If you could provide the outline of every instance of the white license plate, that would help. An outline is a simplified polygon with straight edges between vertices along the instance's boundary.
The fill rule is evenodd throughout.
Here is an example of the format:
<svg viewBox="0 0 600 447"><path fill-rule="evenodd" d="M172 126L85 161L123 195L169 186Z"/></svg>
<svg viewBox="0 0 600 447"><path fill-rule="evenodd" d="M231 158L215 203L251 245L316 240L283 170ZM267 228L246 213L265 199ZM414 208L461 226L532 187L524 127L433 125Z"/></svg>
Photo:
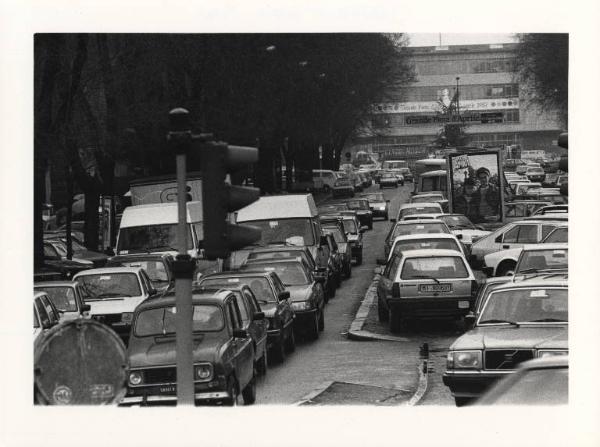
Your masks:
<svg viewBox="0 0 600 447"><path fill-rule="evenodd" d="M419 285L419 291L422 292L428 293L429 292L451 292L452 290L452 285L450 284L423 284Z"/></svg>
<svg viewBox="0 0 600 447"><path fill-rule="evenodd" d="M161 393L175 393L176 391L176 385L169 385L167 386L161 386L159 389Z"/></svg>
<svg viewBox="0 0 600 447"><path fill-rule="evenodd" d="M458 308L463 309L468 309L470 305L469 302L470 301L459 301L458 304Z"/></svg>

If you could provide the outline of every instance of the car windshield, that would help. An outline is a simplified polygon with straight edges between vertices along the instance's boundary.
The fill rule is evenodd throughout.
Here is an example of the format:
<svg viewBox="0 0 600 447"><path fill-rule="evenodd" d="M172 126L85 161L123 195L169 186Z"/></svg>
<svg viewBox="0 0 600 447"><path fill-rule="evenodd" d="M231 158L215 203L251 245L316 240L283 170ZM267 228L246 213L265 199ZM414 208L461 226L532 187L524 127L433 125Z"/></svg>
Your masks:
<svg viewBox="0 0 600 447"><path fill-rule="evenodd" d="M438 222L434 222L430 223L415 223L396 225L393 232L392 237L394 238L400 236L413 234L434 233L444 233L448 234L449 230L445 224Z"/></svg>
<svg viewBox="0 0 600 447"><path fill-rule="evenodd" d="M450 215L448 216L440 216L439 219L443 221L451 229L477 229L474 225L466 216L460 215Z"/></svg>
<svg viewBox="0 0 600 447"><path fill-rule="evenodd" d="M275 272L279 277L285 286L308 285L309 281L305 271L300 263L292 262L282 262L278 263L258 263L244 264L239 270L254 270L270 272Z"/></svg>
<svg viewBox="0 0 600 447"><path fill-rule="evenodd" d="M38 291L46 292L52 302L58 310L66 312L74 312L78 310L75 295L75 291L73 287L65 286L36 286L33 290Z"/></svg>
<svg viewBox="0 0 600 447"><path fill-rule="evenodd" d="M442 256L438 257L423 257L406 259L402 268L401 279L421 279L424 277L430 277L438 279L445 279L468 278L469 274L462 259L457 256Z"/></svg>
<svg viewBox="0 0 600 447"><path fill-rule="evenodd" d="M238 276L236 277L224 277L208 278L201 281L199 285L204 288L210 289L215 288L221 288L225 289L234 288L238 288L243 285L247 285L252 291L258 301L263 303L268 302L277 302L271 288L269 282L266 277Z"/></svg>
<svg viewBox="0 0 600 447"><path fill-rule="evenodd" d="M329 227L325 227L327 228L323 228L323 230L326 234L330 234L333 236L336 243L346 243L347 241L344 234L343 235L341 231L339 228Z"/></svg>
<svg viewBox="0 0 600 447"><path fill-rule="evenodd" d="M517 267L516 274L534 270L559 269L568 269L568 248L563 249L549 249L539 250L523 251Z"/></svg>
<svg viewBox="0 0 600 447"><path fill-rule="evenodd" d="M343 223L344 231L351 234L356 234L358 231L355 221L352 219L343 219Z"/></svg>
<svg viewBox="0 0 600 447"><path fill-rule="evenodd" d="M134 273L108 273L104 274L96 274L84 275L77 277L77 282L81 285L85 300L99 300L111 298L128 297L141 296L141 291L137 275Z"/></svg>
<svg viewBox="0 0 600 447"><path fill-rule="evenodd" d="M568 243L568 228L564 227L562 228L557 228L550 233L541 243Z"/></svg>
<svg viewBox="0 0 600 447"><path fill-rule="evenodd" d="M158 308L145 310L138 314L134 324L135 335L139 337L175 334L176 328L176 307L162 307ZM221 331L224 327L224 320L222 311L219 306L213 305L193 305L192 326L193 332L216 332Z"/></svg>
<svg viewBox="0 0 600 447"><path fill-rule="evenodd" d="M407 215L416 214L429 214L442 213L441 208L432 206L423 206L425 207L420 207L406 208L401 210L400 213L400 218Z"/></svg>
<svg viewBox="0 0 600 447"><path fill-rule="evenodd" d="M385 198L383 194L381 193L375 193L367 195L364 197L370 202L385 202Z"/></svg>
<svg viewBox="0 0 600 447"><path fill-rule="evenodd" d="M429 196L418 196L412 197L411 202L412 203L423 203L434 202L440 200L444 200L442 195L431 195Z"/></svg>
<svg viewBox="0 0 600 447"><path fill-rule="evenodd" d="M134 260L128 261L121 262L122 265L128 267L140 267L144 269L153 283L162 283L169 282L169 277L165 265L162 261L158 260Z"/></svg>
<svg viewBox="0 0 600 447"><path fill-rule="evenodd" d="M427 238L422 239L416 239L397 241L394 246L393 251L395 253L411 250L424 249L447 249L461 251L455 239Z"/></svg>
<svg viewBox="0 0 600 447"><path fill-rule="evenodd" d="M366 200L350 200L346 202L347 206L350 210L369 210L368 201Z"/></svg>
<svg viewBox="0 0 600 447"><path fill-rule="evenodd" d="M278 243L302 246L309 246L314 245L313 229L312 224L310 219L300 218L295 218L291 219L272 219L252 221L246 223L261 229L261 239L255 244L264 246L269 244Z"/></svg>
<svg viewBox="0 0 600 447"><path fill-rule="evenodd" d="M477 324L496 324L504 322L568 322L568 292L566 288L548 288L536 287L534 288L524 288L496 291L492 291L485 303Z"/></svg>
<svg viewBox="0 0 600 447"><path fill-rule="evenodd" d="M162 224L160 225L152 225L120 228L118 241L117 252L122 254L140 252L175 251L179 249L177 238L177 224ZM187 225L187 250L193 249L192 241L191 230L189 225Z"/></svg>

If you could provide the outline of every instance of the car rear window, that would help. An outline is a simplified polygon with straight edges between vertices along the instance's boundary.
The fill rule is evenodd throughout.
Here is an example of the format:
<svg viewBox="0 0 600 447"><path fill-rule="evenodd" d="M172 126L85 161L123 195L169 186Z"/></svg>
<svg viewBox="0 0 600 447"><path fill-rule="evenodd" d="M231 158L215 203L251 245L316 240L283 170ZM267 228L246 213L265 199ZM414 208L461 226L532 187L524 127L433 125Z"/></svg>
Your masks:
<svg viewBox="0 0 600 447"><path fill-rule="evenodd" d="M279 277L285 286L304 285L309 283L306 273L299 262L283 262L279 263L256 263L246 264L241 267L240 270L255 270L269 272L275 272Z"/></svg>
<svg viewBox="0 0 600 447"><path fill-rule="evenodd" d="M247 285L252 291L259 302L276 302L275 298L267 278L263 277L254 277L240 276L238 277L224 278L220 277L214 278L209 278L202 280L199 284L200 287L209 289L216 288L222 288L226 289L231 288L237 288L243 285Z"/></svg>
<svg viewBox="0 0 600 447"><path fill-rule="evenodd" d="M139 313L134 324L135 335L141 337L174 334L176 329L176 307L162 307L158 308L145 310ZM221 308L215 305L210 305L194 305L193 309L192 328L194 332L214 332L222 330L224 326L223 314Z"/></svg>
<svg viewBox="0 0 600 447"><path fill-rule="evenodd" d="M422 277L430 277L440 279L467 278L470 275L462 259L457 256L441 256L439 257L423 257L406 259L402 268L401 279L407 280L410 279L426 279Z"/></svg>
<svg viewBox="0 0 600 447"><path fill-rule="evenodd" d="M393 251L396 253L404 251L422 249L447 249L461 251L455 239L425 238L423 239L405 240L396 242L394 246Z"/></svg>
<svg viewBox="0 0 600 447"><path fill-rule="evenodd" d="M46 292L52 302L58 310L68 312L73 312L78 310L73 287L66 287L68 286L61 287L57 286L55 287L35 287L34 289L37 291L41 291Z"/></svg>
<svg viewBox="0 0 600 447"><path fill-rule="evenodd" d="M442 223L435 222L433 223L423 223L407 224L397 225L394 230L392 237L394 238L400 236L413 234L434 233L443 233L448 234L449 232L447 226Z"/></svg>
<svg viewBox="0 0 600 447"><path fill-rule="evenodd" d="M77 278L77 282L80 284L86 300L92 299L98 300L119 297L124 297L141 296L141 291L137 275L133 273L108 273L104 274L84 275Z"/></svg>
<svg viewBox="0 0 600 447"><path fill-rule="evenodd" d="M523 251L518 267L517 273L532 270L559 269L568 269L568 250L566 249L551 249L545 250Z"/></svg>
<svg viewBox="0 0 600 447"><path fill-rule="evenodd" d="M442 211L440 207L429 206L425 206L423 207L405 208L400 211L400 217L413 214L430 214L441 213Z"/></svg>

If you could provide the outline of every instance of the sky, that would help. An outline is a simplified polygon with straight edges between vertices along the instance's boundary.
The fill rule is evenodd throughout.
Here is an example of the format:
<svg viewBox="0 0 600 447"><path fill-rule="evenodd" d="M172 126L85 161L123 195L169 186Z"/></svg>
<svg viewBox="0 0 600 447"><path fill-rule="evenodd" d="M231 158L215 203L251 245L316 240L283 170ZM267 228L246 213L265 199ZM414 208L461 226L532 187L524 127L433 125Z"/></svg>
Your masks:
<svg viewBox="0 0 600 447"><path fill-rule="evenodd" d="M480 44L499 43L508 43L517 41L512 34L487 34L465 33L441 33L441 37L442 45ZM440 41L440 33L407 33L410 40L409 46L438 46Z"/></svg>

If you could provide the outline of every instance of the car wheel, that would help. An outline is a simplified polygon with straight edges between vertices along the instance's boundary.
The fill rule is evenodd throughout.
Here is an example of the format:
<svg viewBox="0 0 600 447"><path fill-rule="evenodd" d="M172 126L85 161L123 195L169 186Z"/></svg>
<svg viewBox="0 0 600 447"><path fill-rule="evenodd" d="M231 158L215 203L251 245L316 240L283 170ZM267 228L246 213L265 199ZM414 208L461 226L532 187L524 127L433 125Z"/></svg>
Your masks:
<svg viewBox="0 0 600 447"><path fill-rule="evenodd" d="M242 392L243 402L244 400L244 405L251 405L255 403L256 399L256 376L254 372L251 380Z"/></svg>
<svg viewBox="0 0 600 447"><path fill-rule="evenodd" d="M327 303L329 298L334 298L336 294L336 286L334 281L332 277L332 281L330 281L329 292L326 297L326 301Z"/></svg>
<svg viewBox="0 0 600 447"><path fill-rule="evenodd" d="M379 296L377 301L378 313L378 318L379 322L387 322L389 319L389 313L387 309L385 307L380 297Z"/></svg>
<svg viewBox="0 0 600 447"><path fill-rule="evenodd" d="M396 310L391 308L389 309L389 313L390 331L393 333L399 333L401 329L401 321L402 321L400 313Z"/></svg>
<svg viewBox="0 0 600 447"><path fill-rule="evenodd" d="M496 271L496 276L506 276L510 273L514 274L514 270L516 266L515 262L509 261L503 261L498 267Z"/></svg>
<svg viewBox="0 0 600 447"><path fill-rule="evenodd" d="M347 279L351 277L352 274L352 270L351 263L347 263L349 264L346 264L345 272L345 276Z"/></svg>
<svg viewBox="0 0 600 447"><path fill-rule="evenodd" d="M467 397L456 397L455 395L455 403L457 407L460 407L468 405L474 399Z"/></svg>
<svg viewBox="0 0 600 447"><path fill-rule="evenodd" d="M265 348L263 355L256 365L256 369L259 376L265 376L267 372L268 358L267 349Z"/></svg>
<svg viewBox="0 0 600 447"><path fill-rule="evenodd" d="M238 406L239 402L239 394L235 379L231 376L228 382L227 391L230 397L224 399L223 403L228 406Z"/></svg>
<svg viewBox="0 0 600 447"><path fill-rule="evenodd" d="M363 257L362 250L361 253L357 256L356 261L356 265L361 265L362 263Z"/></svg>
<svg viewBox="0 0 600 447"><path fill-rule="evenodd" d="M296 347L295 332L294 334L293 326L290 326L288 331L289 331L288 337L287 337L285 346L286 352L290 353L295 351Z"/></svg>
<svg viewBox="0 0 600 447"><path fill-rule="evenodd" d="M308 331L307 335L310 340L317 340L319 337L319 327L318 314L315 312L313 320Z"/></svg>
<svg viewBox="0 0 600 447"><path fill-rule="evenodd" d="M324 310L321 310L320 315L319 321L318 328L319 331L323 331L325 326L324 315Z"/></svg>
<svg viewBox="0 0 600 447"><path fill-rule="evenodd" d="M271 356L272 359L275 363L280 364L284 362L286 356L285 343L283 336L283 334L281 334L277 343L273 346Z"/></svg>

